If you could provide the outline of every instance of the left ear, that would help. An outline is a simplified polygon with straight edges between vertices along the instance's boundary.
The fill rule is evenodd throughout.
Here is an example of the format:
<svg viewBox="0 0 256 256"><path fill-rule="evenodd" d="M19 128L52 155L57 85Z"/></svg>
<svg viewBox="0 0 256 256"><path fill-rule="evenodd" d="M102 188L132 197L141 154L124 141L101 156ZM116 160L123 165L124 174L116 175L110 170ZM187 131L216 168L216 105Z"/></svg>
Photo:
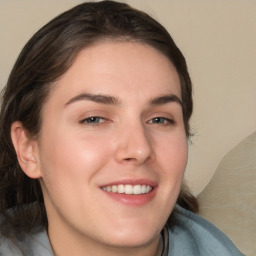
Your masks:
<svg viewBox="0 0 256 256"><path fill-rule="evenodd" d="M21 167L25 174L31 178L35 179L41 177L41 172L39 166L38 147L38 143L37 140L30 138L23 126L21 122L17 121L16 121L12 124L11 129L11 136L12 140L17 156L18 161Z"/></svg>

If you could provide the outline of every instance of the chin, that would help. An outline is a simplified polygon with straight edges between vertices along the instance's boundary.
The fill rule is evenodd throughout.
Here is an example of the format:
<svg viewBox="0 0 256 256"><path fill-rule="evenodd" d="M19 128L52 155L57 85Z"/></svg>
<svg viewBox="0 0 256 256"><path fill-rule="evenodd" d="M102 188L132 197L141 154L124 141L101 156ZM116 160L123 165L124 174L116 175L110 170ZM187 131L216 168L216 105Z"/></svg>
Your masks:
<svg viewBox="0 0 256 256"><path fill-rule="evenodd" d="M141 247L145 246L149 244L156 239L158 239L159 235L159 234L154 235L150 234L146 234L145 236L145 233L139 234L139 233L135 235L129 235L121 237L112 237L111 241L112 245L112 246L119 247L123 247L132 248Z"/></svg>
<svg viewBox="0 0 256 256"><path fill-rule="evenodd" d="M158 238L162 229L162 225L161 227L148 225L142 224L144 225L137 225L121 226L123 227L114 231L110 232L111 234L107 235L106 233L105 237L108 237L108 241L114 245L116 246L123 247L137 247L144 246L150 243L154 240Z"/></svg>

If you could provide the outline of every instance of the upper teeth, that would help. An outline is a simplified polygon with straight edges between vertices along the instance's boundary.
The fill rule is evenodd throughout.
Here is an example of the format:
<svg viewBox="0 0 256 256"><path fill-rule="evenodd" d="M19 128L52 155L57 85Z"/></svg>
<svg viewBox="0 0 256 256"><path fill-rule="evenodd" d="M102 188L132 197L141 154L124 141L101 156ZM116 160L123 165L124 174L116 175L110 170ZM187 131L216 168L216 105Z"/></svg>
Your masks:
<svg viewBox="0 0 256 256"><path fill-rule="evenodd" d="M137 194L135 195L149 193L152 189L152 187L148 185L124 185L120 184L122 185L118 185L108 186L102 187L103 190L110 192L118 193L131 194Z"/></svg>

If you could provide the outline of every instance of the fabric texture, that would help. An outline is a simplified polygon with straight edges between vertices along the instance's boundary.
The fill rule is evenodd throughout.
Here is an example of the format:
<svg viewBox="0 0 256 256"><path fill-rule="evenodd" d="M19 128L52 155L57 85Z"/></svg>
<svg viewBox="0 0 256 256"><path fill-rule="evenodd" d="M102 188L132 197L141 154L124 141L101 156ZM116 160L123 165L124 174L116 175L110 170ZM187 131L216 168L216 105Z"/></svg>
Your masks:
<svg viewBox="0 0 256 256"><path fill-rule="evenodd" d="M168 256L242 256L242 255L231 241L219 230L207 221L200 217L176 205L175 210L175 217L173 225L169 230L169 249ZM19 235L18 245L23 252L23 255L14 243L7 239L1 238L0 243L0 256L54 256L51 247L46 231L44 230L34 235L25 235L21 237Z"/></svg>
<svg viewBox="0 0 256 256"><path fill-rule="evenodd" d="M169 252L168 256L239 256L243 255L226 235L209 222L201 217L197 215L185 210L177 205L175 209L176 213L176 218L174 225L170 228L169 237Z"/></svg>

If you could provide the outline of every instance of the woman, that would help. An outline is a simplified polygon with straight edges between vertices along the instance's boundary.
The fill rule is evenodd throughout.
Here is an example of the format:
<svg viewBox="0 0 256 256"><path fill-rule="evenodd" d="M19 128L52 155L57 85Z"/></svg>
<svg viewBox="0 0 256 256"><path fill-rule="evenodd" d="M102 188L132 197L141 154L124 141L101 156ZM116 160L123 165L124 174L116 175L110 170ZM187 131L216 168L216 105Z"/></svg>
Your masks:
<svg viewBox="0 0 256 256"><path fill-rule="evenodd" d="M23 49L12 71L3 95L0 124L1 161L0 184L1 203L0 207L2 214L0 255L117 255L241 255L228 238L214 227L191 212L197 210L197 201L181 186L187 160L187 141L190 135L189 120L192 113L191 83L184 58L168 33L160 24L147 15L124 4L109 1L94 3L84 3L68 11L54 19L35 34Z"/></svg>

